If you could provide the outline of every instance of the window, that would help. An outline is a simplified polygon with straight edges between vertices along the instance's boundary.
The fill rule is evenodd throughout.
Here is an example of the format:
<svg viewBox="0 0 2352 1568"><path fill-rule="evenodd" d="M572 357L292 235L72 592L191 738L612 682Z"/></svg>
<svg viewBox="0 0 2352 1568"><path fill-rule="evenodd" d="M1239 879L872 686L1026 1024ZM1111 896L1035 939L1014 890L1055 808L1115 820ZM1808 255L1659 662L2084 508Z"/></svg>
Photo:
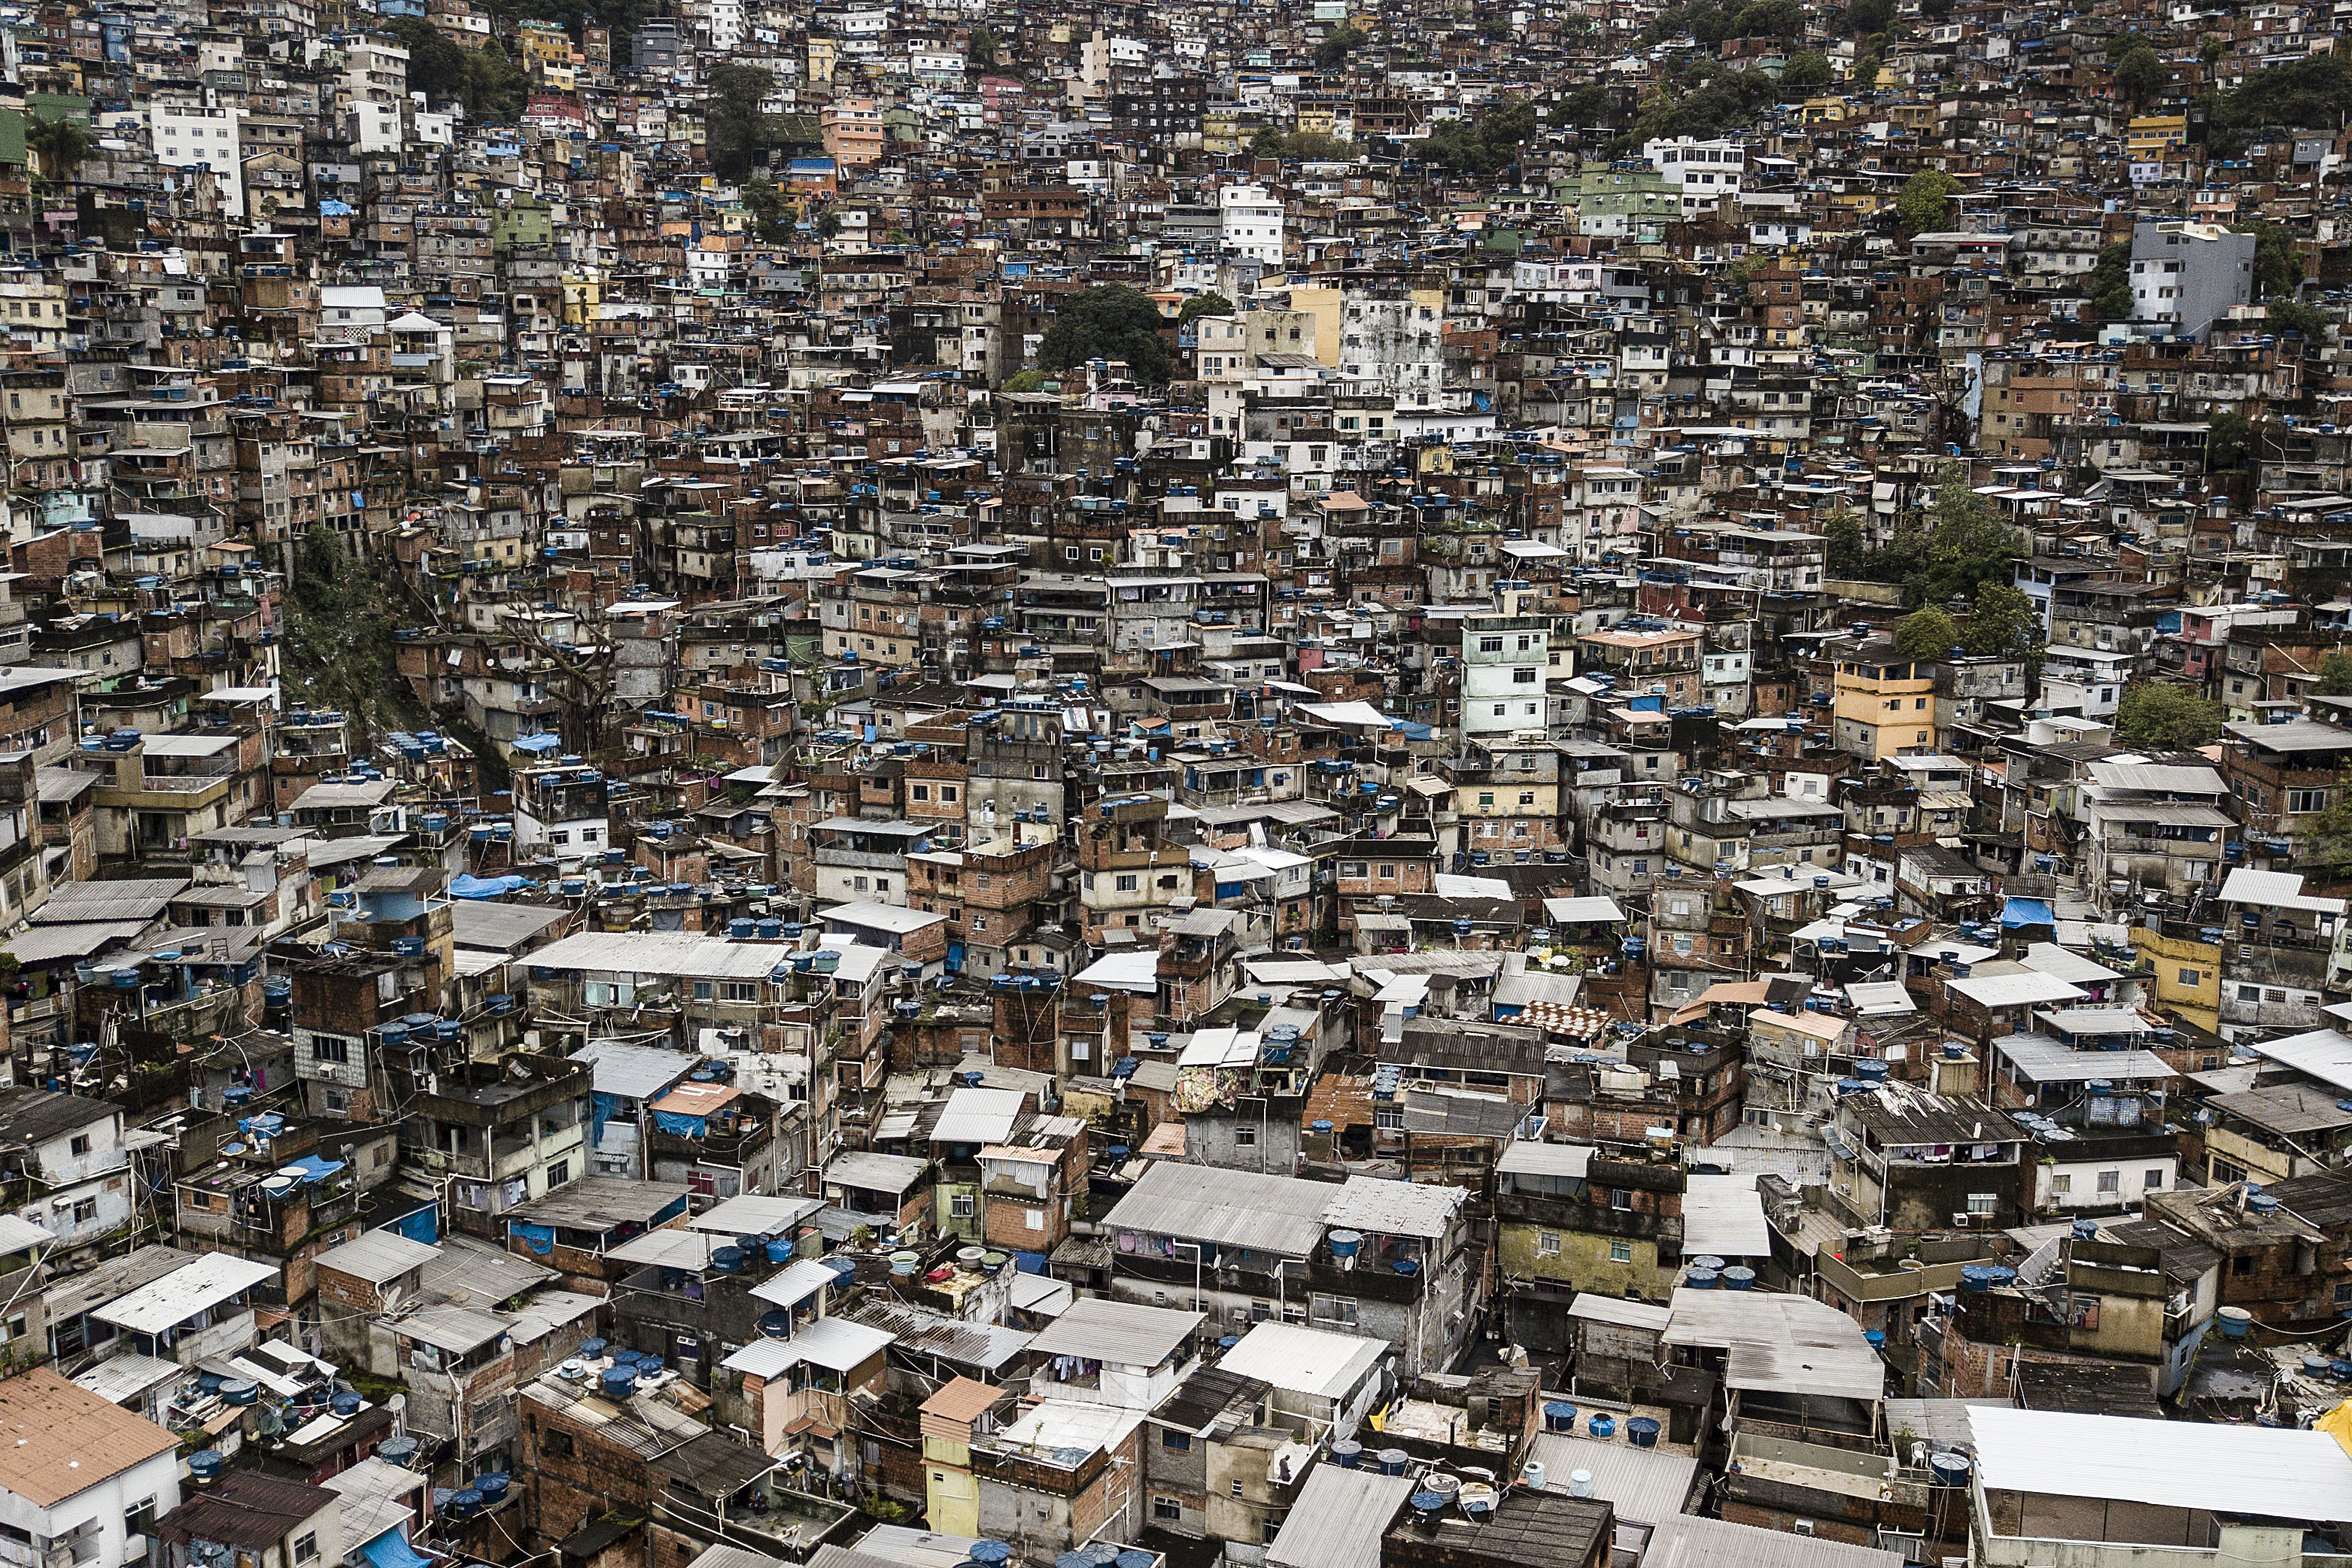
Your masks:
<svg viewBox="0 0 2352 1568"><path fill-rule="evenodd" d="M1255 1148L1258 1143L1258 1129L1244 1125L1238 1125L1234 1131L1234 1141L1236 1148Z"/></svg>
<svg viewBox="0 0 2352 1568"><path fill-rule="evenodd" d="M1351 1327L1356 1326L1358 1302L1354 1298L1318 1294L1313 1299L1311 1314L1315 1321L1335 1323Z"/></svg>
<svg viewBox="0 0 2352 1568"><path fill-rule="evenodd" d="M1236 1500L1244 1497L1244 1481L1242 1478L1234 1477L1230 1483L1230 1495Z"/></svg>
<svg viewBox="0 0 2352 1568"><path fill-rule="evenodd" d="M539 1433L539 1447L543 1455L550 1458L571 1458L573 1451L572 1440L570 1434L560 1431L545 1430Z"/></svg>
<svg viewBox="0 0 2352 1568"><path fill-rule="evenodd" d="M2162 1189L2166 1185L2167 1173L2163 1168L2148 1168L2144 1173L2143 1191L2154 1191Z"/></svg>
<svg viewBox="0 0 2352 1568"><path fill-rule="evenodd" d="M546 1184L550 1189L568 1184L571 1178L568 1159L554 1162L548 1166Z"/></svg>
<svg viewBox="0 0 2352 1568"><path fill-rule="evenodd" d="M73 1222L78 1225L92 1223L97 1220L99 1213L98 1201L94 1198L84 1198L74 1203L71 1213Z"/></svg>
<svg viewBox="0 0 2352 1568"><path fill-rule="evenodd" d="M1374 1108L1374 1123L1377 1131L1402 1131L1405 1127L1404 1112L1401 1107L1391 1107L1380 1106Z"/></svg>
<svg viewBox="0 0 2352 1568"><path fill-rule="evenodd" d="M295 1539L294 1544L294 1560L298 1564L314 1561L320 1553L315 1531L307 1531Z"/></svg>
<svg viewBox="0 0 2352 1568"><path fill-rule="evenodd" d="M1561 1238L1559 1233L1549 1231L1538 1231L1537 1252L1539 1257L1558 1257L1561 1250Z"/></svg>
<svg viewBox="0 0 2352 1568"><path fill-rule="evenodd" d="M1192 1446L1192 1437L1190 1434L1170 1429L1163 1429L1161 1436L1161 1445L1163 1448L1174 1451L1188 1451Z"/></svg>
<svg viewBox="0 0 2352 1568"><path fill-rule="evenodd" d="M312 1054L315 1060L347 1065L350 1059L349 1044L345 1040L331 1037L313 1037ZM76 1139L76 1153L86 1152L87 1138Z"/></svg>
<svg viewBox="0 0 2352 1568"><path fill-rule="evenodd" d="M2292 789L2287 792L2287 809L2290 814L2317 812L2326 809L2329 792L2326 788Z"/></svg>
<svg viewBox="0 0 2352 1568"><path fill-rule="evenodd" d="M1612 1240L1610 1244L1610 1260L1613 1263L1631 1263L1633 1259L1632 1243L1628 1240Z"/></svg>
<svg viewBox="0 0 2352 1568"><path fill-rule="evenodd" d="M92 1138L87 1134L74 1136L69 1142L69 1153L76 1158L87 1157L92 1151Z"/></svg>
<svg viewBox="0 0 2352 1568"><path fill-rule="evenodd" d="M1152 1511L1154 1520L1163 1521L1176 1521L1181 1520L1182 1510L1180 1500L1162 1496L1155 1496L1152 1500Z"/></svg>
<svg viewBox="0 0 2352 1568"><path fill-rule="evenodd" d="M2052 1191L2054 1196L2063 1196L2069 1194L2071 1191L2071 1173L2061 1173L2053 1174L2052 1181Z"/></svg>
<svg viewBox="0 0 2352 1568"><path fill-rule="evenodd" d="M2116 1171L2105 1171L2098 1173L2097 1189L2100 1194L2105 1195L2120 1194L2120 1173Z"/></svg>
<svg viewBox="0 0 2352 1568"><path fill-rule="evenodd" d="M950 1214L951 1218L972 1218L976 1212L976 1194L970 1191L950 1193Z"/></svg>
<svg viewBox="0 0 2352 1568"><path fill-rule="evenodd" d="M155 1521L155 1499L151 1496L132 1504L125 1513L125 1531L127 1535L142 1536L151 1533Z"/></svg>
<svg viewBox="0 0 2352 1568"><path fill-rule="evenodd" d="M1972 1215L1990 1215L1997 1210L1997 1194L1992 1193L1973 1193L1968 1195L1966 1211Z"/></svg>
<svg viewBox="0 0 2352 1568"><path fill-rule="evenodd" d="M2186 986L2197 986L2200 982L2201 971L2192 967L2182 967L2179 973L2179 984Z"/></svg>
<svg viewBox="0 0 2352 1568"><path fill-rule="evenodd" d="M1134 874L1120 874L1114 878L1114 891L1125 893L1138 890L1138 877Z"/></svg>

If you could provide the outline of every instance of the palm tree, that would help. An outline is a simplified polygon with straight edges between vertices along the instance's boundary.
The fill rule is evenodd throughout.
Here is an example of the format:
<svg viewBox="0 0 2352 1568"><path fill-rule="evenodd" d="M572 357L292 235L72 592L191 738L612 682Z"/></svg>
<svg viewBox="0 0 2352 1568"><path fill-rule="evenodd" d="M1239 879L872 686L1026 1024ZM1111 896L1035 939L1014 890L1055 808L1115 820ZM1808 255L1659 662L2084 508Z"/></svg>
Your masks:
<svg viewBox="0 0 2352 1568"><path fill-rule="evenodd" d="M97 139L87 125L67 117L47 118L31 116L26 131L26 147L37 156L39 174L50 180L68 180L80 164L98 151Z"/></svg>

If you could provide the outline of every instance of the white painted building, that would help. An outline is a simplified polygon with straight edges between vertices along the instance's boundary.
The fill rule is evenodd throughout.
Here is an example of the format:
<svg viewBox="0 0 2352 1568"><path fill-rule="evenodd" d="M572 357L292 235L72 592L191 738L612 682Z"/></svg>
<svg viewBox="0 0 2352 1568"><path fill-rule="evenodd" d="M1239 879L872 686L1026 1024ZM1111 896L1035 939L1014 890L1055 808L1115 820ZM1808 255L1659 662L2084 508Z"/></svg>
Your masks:
<svg viewBox="0 0 2352 1568"><path fill-rule="evenodd" d="M70 1562L77 1568L115 1568L145 1563L154 1521L178 1506L181 1495L177 1440L173 1433L41 1367L0 1383L0 1429L9 1440L0 1443L0 1532L20 1542L28 1562Z"/></svg>
<svg viewBox="0 0 2352 1568"><path fill-rule="evenodd" d="M1685 216L1716 209L1719 203L1738 201L1745 169L1746 154L1744 144L1730 139L1701 140L1685 136L1670 139L1654 139L1644 144L1643 155L1660 174L1681 189Z"/></svg>
<svg viewBox="0 0 2352 1568"><path fill-rule="evenodd" d="M240 126L246 112L242 108L155 101L149 107L149 129L156 162L169 168L212 172L220 184L226 216L242 217L247 213L241 172L243 158Z"/></svg>
<svg viewBox="0 0 2352 1568"><path fill-rule="evenodd" d="M1277 268L1283 264L1285 212L1279 200L1260 184L1224 185L1219 192L1223 247Z"/></svg>

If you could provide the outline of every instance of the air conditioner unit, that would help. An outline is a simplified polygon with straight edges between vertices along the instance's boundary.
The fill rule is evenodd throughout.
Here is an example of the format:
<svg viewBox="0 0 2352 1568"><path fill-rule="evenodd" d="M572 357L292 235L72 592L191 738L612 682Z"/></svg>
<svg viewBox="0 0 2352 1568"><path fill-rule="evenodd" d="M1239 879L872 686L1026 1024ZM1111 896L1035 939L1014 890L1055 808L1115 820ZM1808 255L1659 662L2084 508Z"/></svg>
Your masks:
<svg viewBox="0 0 2352 1568"><path fill-rule="evenodd" d="M1972 1213L1962 1212L1953 1215L1952 1224L1954 1228L1962 1229L1975 1228L1980 1217Z"/></svg>

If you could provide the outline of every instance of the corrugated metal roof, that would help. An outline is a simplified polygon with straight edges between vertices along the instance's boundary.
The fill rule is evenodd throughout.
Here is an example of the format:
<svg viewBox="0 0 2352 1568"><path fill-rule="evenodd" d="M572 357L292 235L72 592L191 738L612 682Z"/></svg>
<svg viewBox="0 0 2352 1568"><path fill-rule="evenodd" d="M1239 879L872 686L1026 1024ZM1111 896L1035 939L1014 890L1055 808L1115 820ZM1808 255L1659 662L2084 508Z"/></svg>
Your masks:
<svg viewBox="0 0 2352 1568"><path fill-rule="evenodd" d="M1382 1536L1417 1483L1410 1477L1386 1475L1370 1468L1345 1468L1325 1462L1309 1472L1278 1533L1265 1553L1268 1568L1379 1568Z"/></svg>
<svg viewBox="0 0 2352 1568"><path fill-rule="evenodd" d="M1906 1568L1906 1560L1897 1552L1681 1513L1657 1522L1642 1559L1643 1568Z"/></svg>
<svg viewBox="0 0 2352 1568"><path fill-rule="evenodd" d="M1660 1448L1638 1448L1624 1441L1605 1441L1570 1434L1541 1433L1534 1440L1531 1458L1544 1466L1546 1491L1569 1492L1571 1474L1582 1470L1592 1476L1591 1496L1611 1502L1620 1521L1652 1525L1683 1512L1696 1484L1697 1458Z"/></svg>
<svg viewBox="0 0 2352 1568"><path fill-rule="evenodd" d="M1685 1235L1682 1249L1684 1256L1705 1255L1730 1258L1764 1257L1770 1251L1770 1232L1753 1176L1691 1173L1687 1175L1684 1204Z"/></svg>
<svg viewBox="0 0 2352 1568"><path fill-rule="evenodd" d="M440 1256L440 1248L387 1230L375 1230L330 1250L319 1258L317 1265L373 1284L385 1283Z"/></svg>
<svg viewBox="0 0 2352 1568"><path fill-rule="evenodd" d="M1307 1257L1320 1240L1323 1229L1322 1212L1332 1194L1328 1184L1163 1161L1154 1163L1105 1218L1106 1229L1214 1243L1294 1257Z"/></svg>
<svg viewBox="0 0 2352 1568"><path fill-rule="evenodd" d="M556 969L677 978L751 980L764 978L777 964L785 961L791 950L781 942L740 942L689 932L578 932L533 951L529 957L532 965Z"/></svg>
<svg viewBox="0 0 2352 1568"><path fill-rule="evenodd" d="M824 1318L809 1323L788 1340L756 1340L725 1359L721 1366L750 1375L772 1379L791 1367L807 1362L836 1372L850 1372L889 1346L897 1337L887 1331L838 1318Z"/></svg>
<svg viewBox="0 0 2352 1568"><path fill-rule="evenodd" d="M950 1096L930 1132L932 1142L983 1144L998 1142L1008 1137L1022 1110L1024 1095L1019 1090L966 1087L957 1089Z"/></svg>
<svg viewBox="0 0 2352 1568"><path fill-rule="evenodd" d="M1696 1290L1685 1288L1674 1291L1664 1341L1670 1344L1727 1349L1726 1387L1874 1401L1884 1395L1885 1367L1856 1321L1832 1307L1801 1296L1757 1291Z"/></svg>
<svg viewBox="0 0 2352 1568"><path fill-rule="evenodd" d="M2296 1521L2334 1523L2352 1521L2352 1458L2332 1436L2321 1431L2175 1421L1982 1406L1969 1409L1980 1485L1986 1489L2104 1500Z"/></svg>
<svg viewBox="0 0 2352 1568"><path fill-rule="evenodd" d="M869 1296L845 1314L851 1320L887 1331L896 1336L895 1351L906 1356L935 1358L994 1373L1027 1351L1032 1336L1022 1331L993 1325L973 1324L895 1300Z"/></svg>
<svg viewBox="0 0 2352 1568"><path fill-rule="evenodd" d="M631 1100L648 1100L661 1093L700 1064L701 1058L680 1051L608 1041L593 1041L573 1055L572 1059L592 1063L593 1089L598 1093Z"/></svg>
<svg viewBox="0 0 2352 1568"><path fill-rule="evenodd" d="M1220 1368L1288 1392L1339 1401L1359 1387L1390 1349L1388 1342L1270 1321L1258 1322L1218 1361Z"/></svg>
<svg viewBox="0 0 2352 1568"><path fill-rule="evenodd" d="M53 889L47 901L30 917L33 924L45 925L87 921L147 921L161 915L172 899L192 884L185 878L68 882Z"/></svg>
<svg viewBox="0 0 2352 1568"><path fill-rule="evenodd" d="M215 1252L204 1254L184 1267L92 1311L90 1315L129 1331L153 1334L178 1323L200 1310L226 1302L235 1296L280 1274L278 1266Z"/></svg>
<svg viewBox="0 0 2352 1568"><path fill-rule="evenodd" d="M1090 1297L1079 1299L1030 1342L1030 1351L1048 1355L1074 1356L1125 1366L1150 1368L1159 1366L1207 1321L1202 1311L1156 1307Z"/></svg>
<svg viewBox="0 0 2352 1568"><path fill-rule="evenodd" d="M1328 1200L1321 1215L1326 1224L1382 1235L1433 1239L1444 1236L1467 1195L1466 1189L1356 1174L1349 1178L1338 1195Z"/></svg>
<svg viewBox="0 0 2352 1568"><path fill-rule="evenodd" d="M1503 1173L1582 1180L1586 1176L1596 1148L1589 1144L1547 1142L1532 1140L1520 1140L1507 1145L1496 1168Z"/></svg>
<svg viewBox="0 0 2352 1568"><path fill-rule="evenodd" d="M837 1155L824 1170L824 1184L852 1187L859 1190L903 1193L913 1186L929 1166L929 1161L912 1157L866 1152L851 1152Z"/></svg>

